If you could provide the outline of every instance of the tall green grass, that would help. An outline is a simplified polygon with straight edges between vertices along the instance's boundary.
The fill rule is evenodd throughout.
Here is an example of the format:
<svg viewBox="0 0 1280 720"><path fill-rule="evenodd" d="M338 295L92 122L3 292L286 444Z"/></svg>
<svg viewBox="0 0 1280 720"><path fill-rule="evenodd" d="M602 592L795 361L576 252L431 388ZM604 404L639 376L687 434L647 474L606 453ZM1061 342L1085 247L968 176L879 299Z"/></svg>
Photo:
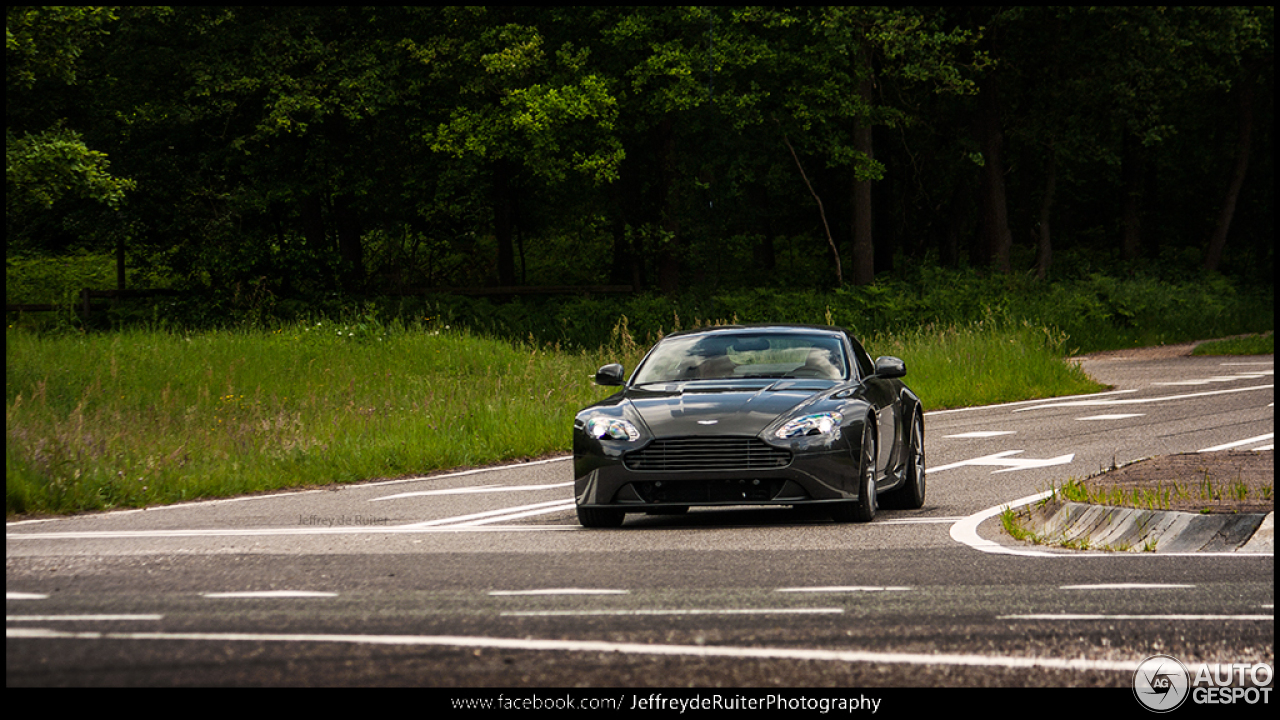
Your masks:
<svg viewBox="0 0 1280 720"><path fill-rule="evenodd" d="M1091 380L1076 364L1063 361L1065 334L1026 324L1008 325L991 320L963 326L927 327L874 337L868 344L868 351L877 355L894 355L903 359L909 369L905 381L921 398L928 410L992 404L1036 398L1096 392L1106 388Z"/></svg>
<svg viewBox="0 0 1280 720"><path fill-rule="evenodd" d="M607 394L588 379L604 360L589 353L562 353L552 348L510 343L427 327L334 325L321 321L268 330L215 331L187 334L131 330L108 334L48 336L9 330L6 351L6 513L64 512L132 506L406 474L563 452L575 409Z"/></svg>
<svg viewBox="0 0 1280 720"><path fill-rule="evenodd" d="M593 384L590 378L600 365L620 360L630 372L646 350L633 339L623 317L605 348L589 352L486 338L424 322L302 322L270 329L248 328L187 333L137 329L106 333L41 334L10 328L6 335L6 514L59 513L148 505L285 488L400 476L569 451L573 413L613 391ZM1060 341L1041 329L978 324L875 337L868 345L873 354L897 354L908 362L908 382L931 409L1084 392L1097 387L1061 359Z"/></svg>
<svg viewBox="0 0 1280 720"><path fill-rule="evenodd" d="M1232 338L1201 343L1194 348L1192 355L1239 355L1274 354L1274 332L1268 332L1263 334Z"/></svg>

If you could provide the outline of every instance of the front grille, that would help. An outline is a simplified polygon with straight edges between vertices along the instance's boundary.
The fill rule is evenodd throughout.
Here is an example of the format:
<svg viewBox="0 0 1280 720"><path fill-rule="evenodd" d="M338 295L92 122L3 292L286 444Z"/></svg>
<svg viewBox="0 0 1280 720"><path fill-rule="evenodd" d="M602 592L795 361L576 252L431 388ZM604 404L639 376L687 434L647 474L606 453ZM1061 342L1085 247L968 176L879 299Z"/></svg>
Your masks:
<svg viewBox="0 0 1280 720"><path fill-rule="evenodd" d="M625 455L624 464L630 470L642 472L721 471L756 471L786 467L792 459L790 451L773 447L754 437L723 437L705 438L692 437L658 440L643 448Z"/></svg>

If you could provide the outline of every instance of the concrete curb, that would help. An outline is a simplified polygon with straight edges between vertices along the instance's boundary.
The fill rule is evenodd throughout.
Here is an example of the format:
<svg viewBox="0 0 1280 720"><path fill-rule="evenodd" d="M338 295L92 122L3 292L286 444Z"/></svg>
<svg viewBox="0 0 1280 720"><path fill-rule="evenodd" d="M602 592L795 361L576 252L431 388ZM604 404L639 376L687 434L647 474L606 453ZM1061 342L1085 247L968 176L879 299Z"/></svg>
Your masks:
<svg viewBox="0 0 1280 720"><path fill-rule="evenodd" d="M1156 511L1069 502L1052 501L1041 505L1033 504L1025 508L1023 518L1024 527L1049 543L1084 549L1141 552L1221 552L1273 553L1274 514L1204 514L1170 511Z"/></svg>

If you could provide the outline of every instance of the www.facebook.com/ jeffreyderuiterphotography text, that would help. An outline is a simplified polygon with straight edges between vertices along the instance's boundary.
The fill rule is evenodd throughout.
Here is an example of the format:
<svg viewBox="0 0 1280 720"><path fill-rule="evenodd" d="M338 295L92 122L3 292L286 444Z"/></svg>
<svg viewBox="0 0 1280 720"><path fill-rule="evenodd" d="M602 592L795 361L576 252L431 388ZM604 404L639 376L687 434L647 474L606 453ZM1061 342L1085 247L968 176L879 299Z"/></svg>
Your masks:
<svg viewBox="0 0 1280 720"><path fill-rule="evenodd" d="M610 710L684 712L724 710L796 711L808 711L822 714L835 713L869 712L874 715L880 709L881 699L862 695L851 697L788 696L776 693L753 695L737 693L725 694L717 693L682 696L651 692L647 693L624 693L616 697L576 697L570 694L548 695L509 695L504 693L490 698L453 698L450 703L451 709L460 710Z"/></svg>

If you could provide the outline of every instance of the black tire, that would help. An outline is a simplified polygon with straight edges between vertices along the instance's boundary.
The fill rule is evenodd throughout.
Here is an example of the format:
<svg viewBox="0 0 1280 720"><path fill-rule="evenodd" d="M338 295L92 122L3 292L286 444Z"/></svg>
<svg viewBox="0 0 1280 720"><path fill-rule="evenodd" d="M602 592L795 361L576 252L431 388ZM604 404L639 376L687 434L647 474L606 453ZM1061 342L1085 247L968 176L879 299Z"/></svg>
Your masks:
<svg viewBox="0 0 1280 720"><path fill-rule="evenodd" d="M926 464L924 452L924 434L922 418L918 413L913 421L907 453L906 479L902 487L886 494L883 500L883 506L899 509L917 509L923 506L926 494Z"/></svg>
<svg viewBox="0 0 1280 720"><path fill-rule="evenodd" d="M625 515L623 511L604 508L594 508L578 506L576 508L578 518L581 525L586 528L616 528L622 525Z"/></svg>
<svg viewBox="0 0 1280 720"><path fill-rule="evenodd" d="M876 513L877 505L875 482L876 434L869 419L864 425L858 473L859 483L859 496L857 500L837 505L832 511L832 517L837 522L856 522L863 523L872 521Z"/></svg>

